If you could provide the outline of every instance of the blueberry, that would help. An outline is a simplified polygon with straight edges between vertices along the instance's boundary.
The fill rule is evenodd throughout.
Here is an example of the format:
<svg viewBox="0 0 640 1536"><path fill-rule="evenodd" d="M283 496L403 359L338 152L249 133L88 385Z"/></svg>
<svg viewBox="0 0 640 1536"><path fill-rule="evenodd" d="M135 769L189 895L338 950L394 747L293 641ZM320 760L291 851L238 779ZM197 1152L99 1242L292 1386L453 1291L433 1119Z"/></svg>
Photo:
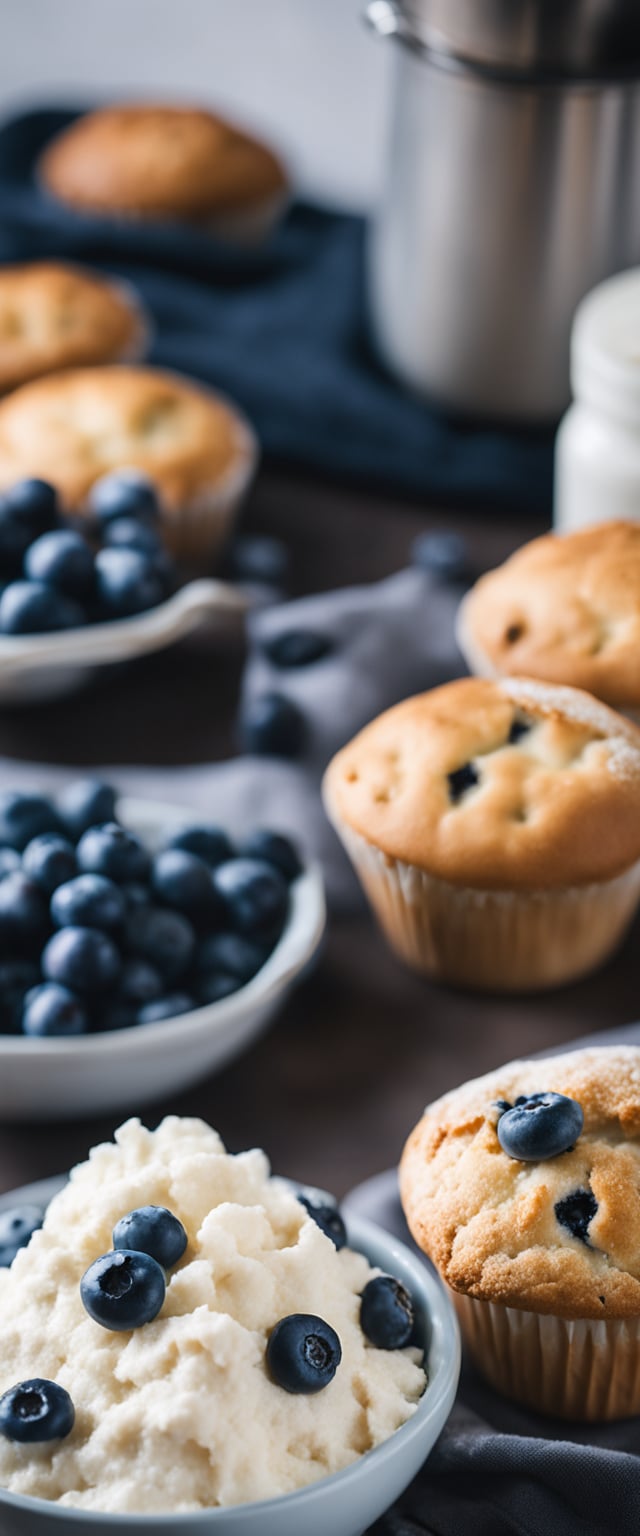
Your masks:
<svg viewBox="0 0 640 1536"><path fill-rule="evenodd" d="M116 792L113 787L96 778L86 778L71 783L62 793L59 799L59 815L70 837L76 842L89 828L115 822Z"/></svg>
<svg viewBox="0 0 640 1536"><path fill-rule="evenodd" d="M25 1205L0 1211L0 1267L9 1267L18 1251L28 1244L33 1233L43 1225L44 1211L36 1205Z"/></svg>
<svg viewBox="0 0 640 1536"><path fill-rule="evenodd" d="M144 1025L152 1024L183 1015L194 1010L196 1006L194 999L187 993L177 992L160 997L145 1004L137 1011L137 1024Z"/></svg>
<svg viewBox="0 0 640 1536"><path fill-rule="evenodd" d="M415 1322L415 1310L410 1294L400 1282L390 1275L380 1275L370 1279L361 1296L360 1323L366 1338L377 1348L391 1350L403 1348L410 1342Z"/></svg>
<svg viewBox="0 0 640 1536"><path fill-rule="evenodd" d="M60 529L43 535L32 544L26 553L24 565L25 576L31 581L51 585L69 597L81 599L91 597L94 581L94 556L89 546L80 533L70 529Z"/></svg>
<svg viewBox="0 0 640 1536"><path fill-rule="evenodd" d="M454 804L459 802L467 791L479 783L480 776L473 762L467 762L447 775L450 799Z"/></svg>
<svg viewBox="0 0 640 1536"><path fill-rule="evenodd" d="M183 1256L187 1246L187 1234L182 1224L170 1210L159 1206L147 1205L133 1210L121 1218L115 1226L112 1239L114 1249L132 1250L150 1255L165 1271L173 1268Z"/></svg>
<svg viewBox="0 0 640 1536"><path fill-rule="evenodd" d="M218 972L237 979L239 984L245 984L262 968L270 952L268 946L255 942L241 934L229 932L219 932L203 938L197 948L195 960L196 972L203 977Z"/></svg>
<svg viewBox="0 0 640 1536"><path fill-rule="evenodd" d="M91 510L102 524L107 524L114 519L124 517L155 523L159 518L160 512L157 492L151 480L143 473L135 469L121 469L103 476L93 484L90 499Z"/></svg>
<svg viewBox="0 0 640 1536"><path fill-rule="evenodd" d="M92 1020L93 1029L102 1032L119 1031L136 1027L138 1022L136 1009L135 1005L117 996Z"/></svg>
<svg viewBox="0 0 640 1536"><path fill-rule="evenodd" d="M295 758L301 754L305 736L305 725L303 717L297 705L276 692L265 692L247 703L244 708L240 723L240 737L243 750L251 754ZM0 618L2 609L2 599L0 599Z"/></svg>
<svg viewBox="0 0 640 1536"><path fill-rule="evenodd" d="M143 907L148 907L150 902L150 892L148 886L140 882L128 882L121 885L121 889L126 902L127 912L132 912Z"/></svg>
<svg viewBox="0 0 640 1536"><path fill-rule="evenodd" d="M270 536L243 535L235 540L230 549L227 559L227 567L231 576L238 581L260 583L277 586L287 583L290 567L290 556L286 545L281 541Z"/></svg>
<svg viewBox="0 0 640 1536"><path fill-rule="evenodd" d="M134 954L142 956L158 968L165 981L174 981L184 974L191 962L195 949L195 933L188 919L181 914L165 909L148 907L138 909L131 914L127 930L127 946Z"/></svg>
<svg viewBox="0 0 640 1536"><path fill-rule="evenodd" d="M52 897L50 910L53 922L58 928L80 927L110 930L118 929L124 921L126 913L126 902L121 890L112 880L100 875L88 873L78 876L59 886Z"/></svg>
<svg viewBox="0 0 640 1536"><path fill-rule="evenodd" d="M263 642L263 650L270 661L279 668L284 669L303 667L313 664L323 658L333 650L333 643L330 637L316 631L301 629L291 629L267 639Z"/></svg>
<svg viewBox="0 0 640 1536"><path fill-rule="evenodd" d="M0 566L15 575L19 572L23 558L30 544L38 537L56 526L58 519L57 497L54 488L43 481L31 479L19 481L0 495Z"/></svg>
<svg viewBox="0 0 640 1536"><path fill-rule="evenodd" d="M11 873L21 868L21 860L17 850L9 847L0 847L0 881L7 874Z"/></svg>
<svg viewBox="0 0 640 1536"><path fill-rule="evenodd" d="M50 586L41 582L15 580L6 587L0 598L0 634L39 634L80 627L87 623L87 613L78 603Z"/></svg>
<svg viewBox="0 0 640 1536"><path fill-rule="evenodd" d="M94 826L84 833L78 845L77 853L79 866L83 871L100 874L117 882L142 881L147 880L151 863L149 854L139 839L116 823L108 823L101 826Z"/></svg>
<svg viewBox="0 0 640 1536"><path fill-rule="evenodd" d="M129 1331L153 1320L161 1310L165 1298L166 1286L163 1270L154 1258L144 1252L120 1249L101 1256L85 1272L80 1283L80 1296L86 1311L96 1323L112 1331Z"/></svg>
<svg viewBox="0 0 640 1536"><path fill-rule="evenodd" d="M280 1320L273 1329L268 1342L266 1354L267 1367L275 1383L289 1393L311 1395L321 1391L333 1380L342 1357L341 1343L337 1334L331 1326L319 1317L307 1314L292 1314Z"/></svg>
<svg viewBox="0 0 640 1536"><path fill-rule="evenodd" d="M107 934L96 929L85 927L72 926L61 929L50 939L43 952L41 962L44 975L49 980L80 993L100 993L106 988L113 987L119 979L121 964L119 952Z"/></svg>
<svg viewBox="0 0 640 1536"><path fill-rule="evenodd" d="M411 548L411 560L414 565L429 572L437 582L456 583L467 580L470 574L469 554L464 539L458 534L445 530L438 530L420 535L413 541Z"/></svg>
<svg viewBox="0 0 640 1536"><path fill-rule="evenodd" d="M347 1244L347 1233L344 1221L336 1204L332 1203L322 1202L300 1193L297 1198L321 1230L333 1243L336 1249L340 1250Z"/></svg>
<svg viewBox="0 0 640 1536"><path fill-rule="evenodd" d="M119 517L108 523L105 528L103 536L105 544L110 547L132 548L150 557L161 557L164 552L161 540L155 528L144 522L128 517Z"/></svg>
<svg viewBox="0 0 640 1536"><path fill-rule="evenodd" d="M216 1003L240 990L241 984L236 976L218 970L204 973L198 980L196 986L197 998L200 1005L205 1006Z"/></svg>
<svg viewBox="0 0 640 1536"><path fill-rule="evenodd" d="M188 914L212 912L215 906L215 899L210 868L196 855L181 849L168 849L156 855L153 861L151 879L154 892L157 898L171 907Z"/></svg>
<svg viewBox="0 0 640 1536"><path fill-rule="evenodd" d="M196 855L212 867L224 862L233 856L233 847L227 834L218 827L211 825L195 825L186 827L172 836L167 843L168 849L180 849Z"/></svg>
<svg viewBox="0 0 640 1536"><path fill-rule="evenodd" d="M0 1397L0 1435L9 1440L29 1444L63 1439L71 1433L75 1419L75 1412L72 1400L66 1390L54 1382L41 1378L35 1378L19 1382Z"/></svg>
<svg viewBox="0 0 640 1536"><path fill-rule="evenodd" d="M582 1108L578 1102L566 1096L551 1092L544 1092L517 1099L515 1105L501 1115L497 1125L497 1133L500 1144L507 1155L519 1161L532 1162L552 1159L571 1149L582 1132L584 1120Z"/></svg>
<svg viewBox="0 0 640 1536"><path fill-rule="evenodd" d="M44 983L31 989L26 998L22 1019L22 1032L29 1037L61 1037L85 1034L89 1028L89 1020L85 1007L76 995L66 987L53 983Z"/></svg>
<svg viewBox="0 0 640 1536"><path fill-rule="evenodd" d="M118 995L116 1002L120 1001L137 1006L154 1001L162 995L164 981L158 969L142 958L126 959L123 965L118 988Z"/></svg>
<svg viewBox="0 0 640 1536"><path fill-rule="evenodd" d="M23 856L23 867L26 874L50 896L57 887L72 879L78 869L74 847L68 840L56 833L42 833L28 843Z"/></svg>
<svg viewBox="0 0 640 1536"><path fill-rule="evenodd" d="M22 852L28 843L35 837L46 832L61 832L62 830L57 813L51 801L43 796L12 791L0 792L0 841Z"/></svg>
<svg viewBox="0 0 640 1536"><path fill-rule="evenodd" d="M514 745L524 737L529 732L532 727L532 722L519 718L514 718L510 727L507 740L509 745Z"/></svg>
<svg viewBox="0 0 640 1536"><path fill-rule="evenodd" d="M291 883L301 875L303 867L298 852L291 841L281 834L267 830L258 829L242 842L238 850L239 856L262 860L276 868L284 877L287 883Z"/></svg>
<svg viewBox="0 0 640 1536"><path fill-rule="evenodd" d="M47 909L45 897L39 886L20 871L7 875L0 883L0 948L22 954L33 954L41 944L47 930Z"/></svg>
<svg viewBox="0 0 640 1536"><path fill-rule="evenodd" d="M18 960L0 962L0 1032L14 1034L20 1032L24 1001L28 992L40 983L41 978L39 965L36 961Z"/></svg>
<svg viewBox="0 0 640 1536"><path fill-rule="evenodd" d="M213 886L220 899L230 925L242 933L267 942L274 942L281 932L287 917L289 894L286 882L278 871L262 860L238 858L221 865L213 872Z"/></svg>
<svg viewBox="0 0 640 1536"><path fill-rule="evenodd" d="M155 607L165 598L165 582L151 559L140 551L128 548L111 548L105 547L98 552L95 562L97 594L102 609L106 617L127 617ZM2 606L7 594L0 601L0 623L2 616Z"/></svg>
<svg viewBox="0 0 640 1536"><path fill-rule="evenodd" d="M568 1229L571 1234L588 1245L588 1227L598 1212L598 1203L591 1190L576 1190L555 1204L554 1211L559 1224Z"/></svg>

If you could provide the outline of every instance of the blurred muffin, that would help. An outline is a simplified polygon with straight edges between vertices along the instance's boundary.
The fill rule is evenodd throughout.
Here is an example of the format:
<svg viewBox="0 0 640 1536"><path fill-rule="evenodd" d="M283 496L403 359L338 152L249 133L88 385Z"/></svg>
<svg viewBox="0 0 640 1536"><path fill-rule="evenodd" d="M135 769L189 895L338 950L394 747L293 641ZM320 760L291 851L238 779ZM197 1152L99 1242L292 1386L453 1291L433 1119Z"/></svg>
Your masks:
<svg viewBox="0 0 640 1536"><path fill-rule="evenodd" d="M520 679L497 681L463 679L407 700L380 716L334 758L324 780L325 805L392 947L411 967L462 986L504 990L543 988L570 981L600 965L622 938L640 897L640 729L582 692Z"/></svg>
<svg viewBox="0 0 640 1536"><path fill-rule="evenodd" d="M0 392L6 392L34 378L68 367L86 364L136 360L144 354L148 335L148 322L137 295L125 285L64 263L51 261L0 267Z"/></svg>
<svg viewBox="0 0 640 1536"><path fill-rule="evenodd" d="M620 521L591 526L561 537L550 533L525 545L500 567L481 578L466 596L459 610L457 633L460 648L472 672L484 676L521 675L583 687L612 706L640 716L640 523Z"/></svg>
<svg viewBox="0 0 640 1536"><path fill-rule="evenodd" d="M287 194L287 176L279 159L266 145L215 114L201 109L149 103L127 103L105 107L75 120L49 143L38 161L38 176L48 192L78 212L130 220L177 221L211 228L213 232L235 236L260 236L280 209Z"/></svg>
<svg viewBox="0 0 640 1536"><path fill-rule="evenodd" d="M452 1289L466 1341L477 1365L499 1391L545 1413L590 1420L619 1418L640 1412L640 1048L605 1047L579 1050L544 1060L513 1062L450 1093L429 1107L407 1142L400 1168L401 1198L411 1231Z"/></svg>
<svg viewBox="0 0 640 1536"><path fill-rule="evenodd" d="M177 558L208 561L226 537L234 511L252 475L257 455L254 435L239 411L212 391L179 375L147 367L113 366L69 371L26 385L0 401L0 487L24 477L39 476L57 486L67 510L86 513L92 483L107 472L126 467L142 471L156 483L164 509L164 535L168 547Z"/></svg>

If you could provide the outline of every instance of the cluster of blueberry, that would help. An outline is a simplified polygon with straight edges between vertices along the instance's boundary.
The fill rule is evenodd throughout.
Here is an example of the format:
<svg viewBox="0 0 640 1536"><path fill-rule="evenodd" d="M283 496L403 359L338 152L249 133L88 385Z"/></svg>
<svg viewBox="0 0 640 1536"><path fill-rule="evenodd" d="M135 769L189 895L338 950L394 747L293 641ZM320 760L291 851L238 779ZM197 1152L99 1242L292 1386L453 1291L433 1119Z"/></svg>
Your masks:
<svg viewBox="0 0 640 1536"><path fill-rule="evenodd" d="M261 969L281 935L288 916L291 884L301 873L300 859L288 838L265 830L255 831L237 848L218 826L188 826L171 837L164 848L152 856L140 839L117 822L115 790L96 779L70 784L55 804L50 798L16 792L0 795L0 1031L33 1037L82 1035L90 1031L120 1029L174 1017L225 998L241 988Z"/></svg>
<svg viewBox="0 0 640 1536"><path fill-rule="evenodd" d="M135 471L121 471L105 476L94 485L91 498L91 516L86 523L86 534L63 517L55 488L40 479L23 479L0 495L0 634L17 635L51 632L127 617L159 605L176 586L176 571L160 540L160 508L152 483Z"/></svg>
<svg viewBox="0 0 640 1536"><path fill-rule="evenodd" d="M112 1235L113 1249L95 1260L82 1277L80 1288L81 1301L92 1320L105 1329L118 1332L139 1328L158 1317L166 1296L166 1273L178 1264L187 1249L187 1233L175 1214L163 1207L145 1206L128 1213L117 1222ZM267 1342L266 1365L273 1382L291 1394L313 1395L325 1388L334 1377L342 1359L342 1347L336 1331L323 1319L311 1314L290 1314L275 1324ZM0 1434L13 1441L33 1443L65 1438L74 1426L75 1410L70 1395L55 1382L39 1378L17 1383L0 1398ZM416 1317L413 1301L405 1287L391 1275L375 1275L367 1284L360 1298L360 1324L366 1337L377 1349L392 1350L406 1347L415 1335ZM346 1230L337 1205L319 1204L301 1194L301 1203L339 1250L346 1242Z"/></svg>

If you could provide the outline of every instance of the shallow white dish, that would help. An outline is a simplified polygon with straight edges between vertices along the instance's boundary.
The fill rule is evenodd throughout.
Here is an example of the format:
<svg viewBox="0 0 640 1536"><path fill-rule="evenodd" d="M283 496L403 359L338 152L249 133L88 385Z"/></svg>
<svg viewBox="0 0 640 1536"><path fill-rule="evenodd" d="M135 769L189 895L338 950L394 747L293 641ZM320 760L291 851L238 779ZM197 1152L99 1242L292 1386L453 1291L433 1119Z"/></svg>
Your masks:
<svg viewBox="0 0 640 1536"><path fill-rule="evenodd" d="M282 936L264 966L251 981L230 997L170 1020L118 1031L64 1039L28 1039L22 1036L0 1036L0 1120L69 1119L107 1111L137 1109L147 1102L182 1090L240 1053L264 1028L319 945L326 921L323 880L318 867L308 867L292 886L290 914ZM186 811L154 802L123 799L116 809L122 823L137 833L151 849L156 849L167 835L195 819Z"/></svg>
<svg viewBox="0 0 640 1536"><path fill-rule="evenodd" d="M157 1532L170 1536L303 1536L362 1536L412 1481L432 1449L447 1420L455 1398L460 1369L460 1340L454 1309L441 1283L404 1245L367 1220L346 1215L349 1246L364 1252L372 1264L400 1279L411 1292L426 1333L428 1386L412 1418L387 1440L346 1469L295 1493L266 1501L188 1515L146 1516L91 1514L0 1491L0 1533L7 1536L106 1536L153 1536ZM66 1181L62 1178L42 1181L0 1197L0 1210L18 1202L46 1204Z"/></svg>

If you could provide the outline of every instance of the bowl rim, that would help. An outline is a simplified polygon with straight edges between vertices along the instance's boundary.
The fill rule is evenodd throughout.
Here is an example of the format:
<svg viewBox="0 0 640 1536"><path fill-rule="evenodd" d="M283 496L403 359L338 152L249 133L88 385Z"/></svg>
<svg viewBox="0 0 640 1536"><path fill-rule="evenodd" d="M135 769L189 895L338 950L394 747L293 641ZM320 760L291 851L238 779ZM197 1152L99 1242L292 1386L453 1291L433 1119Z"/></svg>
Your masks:
<svg viewBox="0 0 640 1536"><path fill-rule="evenodd" d="M280 1509L305 1515L312 1501L318 1504L349 1487L352 1491L367 1478L373 1465L389 1459L420 1438L437 1421L436 1438L444 1427L455 1400L461 1365L461 1345L459 1327L453 1305L439 1276L404 1244L369 1219L347 1213L346 1218L349 1246L363 1253L373 1265L398 1274L424 1306L429 1327L427 1351L427 1386L412 1416L381 1443L347 1467L295 1491L269 1499L181 1514L129 1514L89 1511L81 1507L65 1506L31 1496L12 1494L0 1486L0 1510L4 1504L47 1520L90 1523L107 1531L123 1520L144 1530L153 1528L170 1535L174 1522L180 1521L180 1529L207 1530L221 1520L241 1526L243 1521L273 1518ZM35 1184L1 1195L2 1204L13 1194L25 1196Z"/></svg>
<svg viewBox="0 0 640 1536"><path fill-rule="evenodd" d="M34 1039L19 1035L0 1035L0 1062L35 1059L41 1062L51 1055L59 1059L75 1059L79 1054L97 1061L115 1050L136 1053L143 1041L147 1050L166 1042L173 1031L190 1038L215 1031L222 1032L249 1009L266 1006L289 984L315 951L325 929L327 916L324 880L320 866L315 861L304 863L302 874L292 883L289 916L277 944L255 976L228 997L154 1023L84 1035L61 1038L49 1037ZM161 822L164 827L175 830L194 822L194 814L179 805L124 795L117 798L116 813L131 830L149 829Z"/></svg>

